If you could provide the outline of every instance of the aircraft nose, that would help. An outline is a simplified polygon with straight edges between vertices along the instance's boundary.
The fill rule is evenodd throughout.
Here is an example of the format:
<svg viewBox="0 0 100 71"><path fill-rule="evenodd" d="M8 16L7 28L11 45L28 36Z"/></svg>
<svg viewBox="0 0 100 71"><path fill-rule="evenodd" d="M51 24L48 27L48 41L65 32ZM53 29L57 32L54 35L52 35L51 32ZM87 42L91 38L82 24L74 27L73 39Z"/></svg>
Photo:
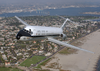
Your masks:
<svg viewBox="0 0 100 71"><path fill-rule="evenodd" d="M21 36L20 32L18 32L17 36L16 34L16 39L19 40Z"/></svg>
<svg viewBox="0 0 100 71"><path fill-rule="evenodd" d="M19 40L20 38L20 36L16 36L16 39Z"/></svg>
<svg viewBox="0 0 100 71"><path fill-rule="evenodd" d="M21 30L17 33L16 38L18 41L22 35L22 30Z"/></svg>
<svg viewBox="0 0 100 71"><path fill-rule="evenodd" d="M26 36L31 37L31 35L26 31L24 31L23 29L21 30L17 33L16 37L17 41L18 39L19 41L22 36Z"/></svg>

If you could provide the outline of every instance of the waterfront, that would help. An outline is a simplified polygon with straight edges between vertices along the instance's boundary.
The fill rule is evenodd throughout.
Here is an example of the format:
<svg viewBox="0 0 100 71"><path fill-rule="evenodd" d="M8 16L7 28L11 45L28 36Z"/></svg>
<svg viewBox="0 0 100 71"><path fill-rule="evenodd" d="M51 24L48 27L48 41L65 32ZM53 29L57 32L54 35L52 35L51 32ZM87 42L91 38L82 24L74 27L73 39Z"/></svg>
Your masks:
<svg viewBox="0 0 100 71"><path fill-rule="evenodd" d="M82 14L85 12L100 12L100 7L80 7L78 8L74 7L70 7L72 8L68 8L54 9L49 9L39 10L31 12L27 12L13 13L8 13L0 14L0 17L12 17L16 15L17 16L39 16L44 15L42 16L47 15L60 15L73 16L100 16L100 15L96 15L92 14L94 15L90 14Z"/></svg>

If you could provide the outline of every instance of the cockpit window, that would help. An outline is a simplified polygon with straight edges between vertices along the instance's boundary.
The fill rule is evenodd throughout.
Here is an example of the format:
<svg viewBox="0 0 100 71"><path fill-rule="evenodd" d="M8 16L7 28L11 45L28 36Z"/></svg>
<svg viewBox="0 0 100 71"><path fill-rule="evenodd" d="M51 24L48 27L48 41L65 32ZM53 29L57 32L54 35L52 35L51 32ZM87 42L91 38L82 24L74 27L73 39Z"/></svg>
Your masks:
<svg viewBox="0 0 100 71"><path fill-rule="evenodd" d="M34 34L33 33L30 28L29 30L24 29L22 30L30 34Z"/></svg>
<svg viewBox="0 0 100 71"><path fill-rule="evenodd" d="M23 31L27 32L27 30L23 29Z"/></svg>
<svg viewBox="0 0 100 71"><path fill-rule="evenodd" d="M28 30L31 32L31 29Z"/></svg>

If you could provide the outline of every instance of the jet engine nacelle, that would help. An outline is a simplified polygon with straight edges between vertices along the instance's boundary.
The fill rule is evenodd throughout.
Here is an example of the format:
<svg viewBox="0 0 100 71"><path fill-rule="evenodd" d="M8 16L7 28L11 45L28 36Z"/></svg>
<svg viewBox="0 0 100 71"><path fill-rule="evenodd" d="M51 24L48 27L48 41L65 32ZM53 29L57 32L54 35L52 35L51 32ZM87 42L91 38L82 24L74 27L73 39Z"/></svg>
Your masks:
<svg viewBox="0 0 100 71"><path fill-rule="evenodd" d="M61 34L61 36L64 40L67 36L65 34Z"/></svg>

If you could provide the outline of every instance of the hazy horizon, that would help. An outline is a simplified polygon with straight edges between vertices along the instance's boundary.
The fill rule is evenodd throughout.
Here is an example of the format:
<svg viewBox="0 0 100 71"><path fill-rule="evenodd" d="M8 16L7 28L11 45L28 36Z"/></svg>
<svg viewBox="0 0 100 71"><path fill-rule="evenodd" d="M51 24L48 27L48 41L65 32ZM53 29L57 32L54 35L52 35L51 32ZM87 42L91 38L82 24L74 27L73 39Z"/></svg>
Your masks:
<svg viewBox="0 0 100 71"><path fill-rule="evenodd" d="M0 0L0 4L5 4L3 5L10 4L35 4L33 5L38 4L69 4L67 5L76 4L90 4L94 5L99 4L100 6L99 2L100 4L100 0L81 0L83 1L79 0Z"/></svg>

